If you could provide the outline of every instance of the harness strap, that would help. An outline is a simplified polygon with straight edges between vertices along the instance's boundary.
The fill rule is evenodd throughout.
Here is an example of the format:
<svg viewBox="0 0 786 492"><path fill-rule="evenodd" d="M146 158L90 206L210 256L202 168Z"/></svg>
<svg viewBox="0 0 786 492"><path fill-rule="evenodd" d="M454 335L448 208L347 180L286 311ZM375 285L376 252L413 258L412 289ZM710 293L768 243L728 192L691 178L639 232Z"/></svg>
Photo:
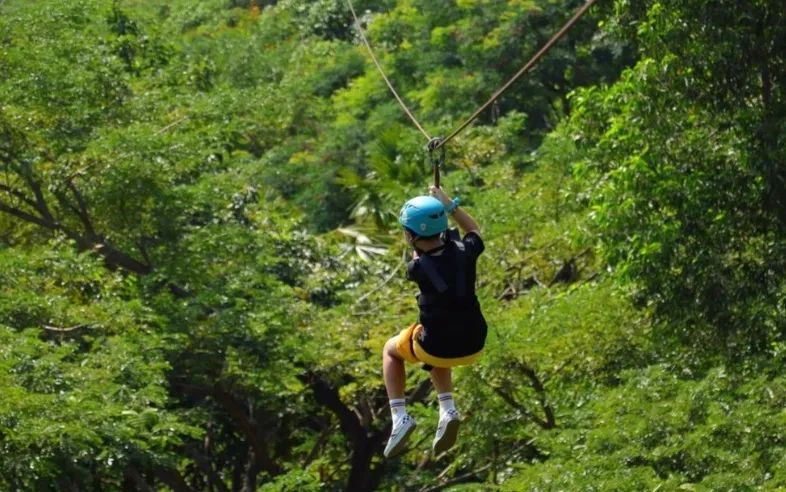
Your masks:
<svg viewBox="0 0 786 492"><path fill-rule="evenodd" d="M448 289L448 285L439 273L433 260L427 255L423 255L417 261L437 291L437 294L421 293L418 297L418 304L421 306L432 304L444 298L444 294ZM454 297L459 298L464 298L468 296L467 281L467 264L468 260L465 245L460 241L453 240L456 250L456 280Z"/></svg>

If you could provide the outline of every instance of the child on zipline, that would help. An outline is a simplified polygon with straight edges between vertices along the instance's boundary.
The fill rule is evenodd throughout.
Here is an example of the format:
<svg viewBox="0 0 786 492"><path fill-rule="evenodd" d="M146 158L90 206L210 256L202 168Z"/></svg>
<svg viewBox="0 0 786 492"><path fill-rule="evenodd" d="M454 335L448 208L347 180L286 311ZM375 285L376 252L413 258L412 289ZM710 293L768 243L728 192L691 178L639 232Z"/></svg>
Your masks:
<svg viewBox="0 0 786 492"><path fill-rule="evenodd" d="M403 227L406 241L414 248L413 258L407 265L407 279L417 283L420 290L418 297L419 321L387 341L383 350L383 373L393 419L391 435L384 451L385 457L392 457L404 451L406 441L414 429L415 421L406 411L404 394L405 386L405 361L424 364L424 368L430 369L431 380L438 394L439 408L439 421L433 445L435 455L449 449L456 441L460 418L452 397L451 367L471 363L481 354L487 331L487 326L475 294L476 262L484 247L477 223L468 213L458 207L458 200L451 200L439 187L431 186L429 196L420 196L407 201L400 212L399 221ZM461 240L449 238L446 232L448 228L448 215L452 216L465 235Z"/></svg>

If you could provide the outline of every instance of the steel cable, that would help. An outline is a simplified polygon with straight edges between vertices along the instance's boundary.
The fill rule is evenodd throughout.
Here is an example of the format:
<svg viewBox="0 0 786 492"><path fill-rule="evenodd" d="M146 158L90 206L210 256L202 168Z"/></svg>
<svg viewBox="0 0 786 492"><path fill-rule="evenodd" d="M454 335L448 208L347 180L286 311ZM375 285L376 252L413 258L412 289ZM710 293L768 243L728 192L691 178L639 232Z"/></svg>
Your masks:
<svg viewBox="0 0 786 492"><path fill-rule="evenodd" d="M362 41L365 45L373 62L386 83L389 89L399 103L403 110L428 141L432 141L432 137L426 131L418 121L399 95L385 74L380 64L375 55L373 50L364 33L351 1L352 0L346 0L355 22L358 33Z"/></svg>
<svg viewBox="0 0 786 492"><path fill-rule="evenodd" d="M421 125L400 97L384 72L375 54L363 31L353 6L351 0L346 0L355 22L360 37L367 49L376 67L394 96L410 119L420 131L429 141L428 149L430 153L441 148L450 140L462 131L503 94L521 77L532 69L537 62L557 43L598 0L588 0L560 30L550 38L544 46L511 78L502 86L481 106L468 118L443 139L432 138Z"/></svg>
<svg viewBox="0 0 786 492"><path fill-rule="evenodd" d="M433 150L436 150L443 146L471 123L484 111L491 105L519 79L523 75L529 71L543 57L576 23L597 0L588 0L574 15L520 70L500 88L480 107L465 121L438 143L434 146Z"/></svg>

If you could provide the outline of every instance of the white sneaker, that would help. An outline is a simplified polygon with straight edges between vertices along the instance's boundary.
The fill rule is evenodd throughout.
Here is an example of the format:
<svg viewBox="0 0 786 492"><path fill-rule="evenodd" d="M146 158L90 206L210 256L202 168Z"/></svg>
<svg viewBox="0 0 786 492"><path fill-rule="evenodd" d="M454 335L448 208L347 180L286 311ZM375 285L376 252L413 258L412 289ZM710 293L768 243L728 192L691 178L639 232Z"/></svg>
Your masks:
<svg viewBox="0 0 786 492"><path fill-rule="evenodd" d="M416 426L415 420L410 415L406 415L394 423L390 437L383 453L386 458L392 458L404 451L406 442L414 430Z"/></svg>
<svg viewBox="0 0 786 492"><path fill-rule="evenodd" d="M441 414L435 438L433 442L433 449L435 456L450 449L456 442L460 421L460 415L454 408L442 415Z"/></svg>

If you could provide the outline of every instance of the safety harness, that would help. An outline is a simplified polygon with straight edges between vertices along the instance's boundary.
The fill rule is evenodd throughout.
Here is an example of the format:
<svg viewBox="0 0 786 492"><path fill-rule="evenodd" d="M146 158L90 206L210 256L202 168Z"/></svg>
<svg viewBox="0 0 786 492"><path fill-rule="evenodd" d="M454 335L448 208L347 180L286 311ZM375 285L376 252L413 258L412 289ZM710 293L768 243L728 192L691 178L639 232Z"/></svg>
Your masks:
<svg viewBox="0 0 786 492"><path fill-rule="evenodd" d="M438 293L420 293L417 297L419 307L436 303L446 298L445 294L448 290L448 285L439 273L435 263L430 254L444 248L451 242L456 248L456 275L455 298L459 299L467 297L467 254L465 245L460 239L459 231L455 228L447 230L443 237L445 244L421 254L415 262L420 266ZM428 372L432 370L433 366L424 363L422 369ZM410 338L410 349L414 354L414 340Z"/></svg>
<svg viewBox="0 0 786 492"><path fill-rule="evenodd" d="M462 298L467 296L467 254L465 244L460 240L458 231L455 229L449 229L445 235L446 244L424 253L415 261L425 273L436 290L438 294L428 293L421 293L418 297L418 304L421 306L432 304L442 299L445 299L445 294L448 290L448 285L439 273L436 264L430 254L438 250L446 247L447 243L452 243L456 248L456 276L455 297Z"/></svg>

